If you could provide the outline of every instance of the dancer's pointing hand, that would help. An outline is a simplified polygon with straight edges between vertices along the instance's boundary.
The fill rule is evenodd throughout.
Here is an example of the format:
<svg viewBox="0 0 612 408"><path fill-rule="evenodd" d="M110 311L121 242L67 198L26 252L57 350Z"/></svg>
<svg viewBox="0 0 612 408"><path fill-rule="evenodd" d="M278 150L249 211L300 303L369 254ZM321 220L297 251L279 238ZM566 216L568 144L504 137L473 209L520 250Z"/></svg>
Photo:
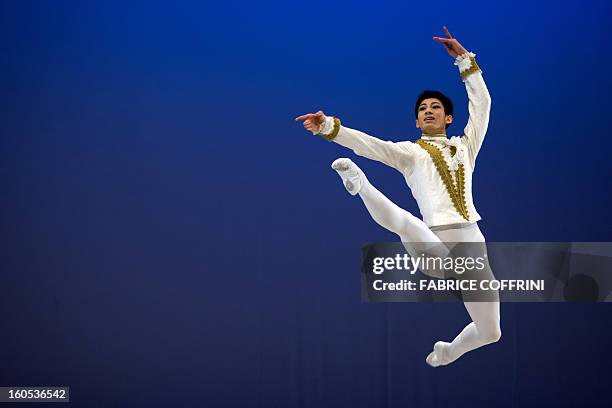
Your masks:
<svg viewBox="0 0 612 408"><path fill-rule="evenodd" d="M303 125L305 129L311 132L318 132L320 127L326 117L322 111L318 111L317 113L305 114L295 118L295 121L299 121L303 120L304 121Z"/></svg>
<svg viewBox="0 0 612 408"><path fill-rule="evenodd" d="M437 37L433 37L433 40L442 43L451 57L456 58L460 55L467 53L467 50L454 38L452 36L446 26L443 27L447 38Z"/></svg>

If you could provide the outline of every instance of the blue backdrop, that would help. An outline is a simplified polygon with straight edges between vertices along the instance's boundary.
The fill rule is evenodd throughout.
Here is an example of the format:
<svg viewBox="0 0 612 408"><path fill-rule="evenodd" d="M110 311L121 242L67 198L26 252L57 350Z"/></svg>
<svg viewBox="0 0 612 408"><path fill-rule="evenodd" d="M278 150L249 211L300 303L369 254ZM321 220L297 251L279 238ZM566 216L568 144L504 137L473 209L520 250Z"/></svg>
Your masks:
<svg viewBox="0 0 612 408"><path fill-rule="evenodd" d="M321 109L348 125L387 140L416 140L412 103L421 89L440 89L454 100L457 112L450 134L460 134L467 120L467 97L451 57L430 37L442 34L442 24L477 57L492 97L491 123L474 174L475 203L483 218L481 228L488 241L612 241L609 120L611 88L609 34L611 7L607 1L473 2L162 2L2 1L0 6L1 94L0 180L1 184L0 385L70 385L73 406L365 407L448 406L542 407L609 406L611 311L608 304L502 304L502 341L467 355L446 368L432 369L423 362L435 341L452 338L469 320L462 304L363 304L360 299L360 248L363 243L397 239L372 221L360 201L349 196L329 165L337 156L353 157L379 189L407 210L419 214L401 174L307 133L292 118Z"/></svg>

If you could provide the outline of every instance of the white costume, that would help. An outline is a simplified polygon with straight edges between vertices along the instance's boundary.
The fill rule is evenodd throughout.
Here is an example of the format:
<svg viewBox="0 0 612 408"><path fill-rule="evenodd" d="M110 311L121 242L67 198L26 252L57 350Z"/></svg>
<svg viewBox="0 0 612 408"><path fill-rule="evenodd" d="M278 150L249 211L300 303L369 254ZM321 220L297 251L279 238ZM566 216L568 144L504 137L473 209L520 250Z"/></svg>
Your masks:
<svg viewBox="0 0 612 408"><path fill-rule="evenodd" d="M429 243L486 242L476 222L481 219L472 201L472 177L476 158L482 144L488 125L491 100L480 70L471 52L458 57L455 62L465 83L469 101L469 119L463 136L447 139L446 135L424 136L415 143L408 141L395 143L378 139L359 131L342 126L338 118L326 117L318 132L323 137L351 149L358 155L382 162L402 173L419 207L423 221L397 206L370 184L363 172L350 159L337 159L332 166L340 174L347 189L353 195L359 194L375 221L385 228L397 234L404 243L425 242ZM499 301L493 302L464 302L473 321L450 343L436 342L426 361L433 366L446 365L458 358L466 352L498 340L501 335L499 323Z"/></svg>

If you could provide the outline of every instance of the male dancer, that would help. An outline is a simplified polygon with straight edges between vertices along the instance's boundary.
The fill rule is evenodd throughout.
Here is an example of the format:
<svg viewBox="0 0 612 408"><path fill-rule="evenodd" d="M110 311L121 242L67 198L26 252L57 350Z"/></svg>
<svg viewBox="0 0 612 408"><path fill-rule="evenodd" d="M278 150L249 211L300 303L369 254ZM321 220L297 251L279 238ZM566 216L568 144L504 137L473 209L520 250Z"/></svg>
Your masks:
<svg viewBox="0 0 612 408"><path fill-rule="evenodd" d="M463 136L447 138L446 129L453 121L453 106L449 98L437 91L424 91L418 98L415 105L416 128L421 129L422 137L414 143L409 141L395 143L381 140L359 131L342 126L338 118L326 116L322 111L297 117L296 121L304 120L304 128L329 140L351 149L358 155L382 162L402 173L416 200L423 217L423 221L394 204L370 183L361 169L348 158L338 159L332 163L332 168L337 171L350 195L359 195L374 220L383 227L397 234L403 243L450 243L469 242L482 243L483 249L485 240L477 224L481 218L474 206L472 198L472 176L476 157L482 144L488 125L491 100L480 69L474 58L475 54L469 52L444 28L447 38L433 37L435 41L440 42L454 59L466 87L469 101L469 119ZM434 344L433 351L425 358L428 364L435 367L449 364L473 349L498 341L501 336L499 302L496 292L492 302L463 302L472 320L451 343L439 341ZM490 270L487 264L487 278L494 278Z"/></svg>

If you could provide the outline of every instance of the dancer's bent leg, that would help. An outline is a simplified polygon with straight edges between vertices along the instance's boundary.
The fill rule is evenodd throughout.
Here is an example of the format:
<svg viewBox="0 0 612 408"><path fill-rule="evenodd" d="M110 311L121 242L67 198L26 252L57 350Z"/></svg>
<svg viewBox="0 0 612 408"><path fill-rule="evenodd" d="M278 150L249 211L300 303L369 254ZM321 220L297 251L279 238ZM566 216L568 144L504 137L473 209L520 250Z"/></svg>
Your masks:
<svg viewBox="0 0 612 408"><path fill-rule="evenodd" d="M433 367L450 364L467 352L499 340L501 336L499 295L497 291L476 295L493 301L469 302L463 302L472 320L455 338L451 343L440 341L436 342L432 352L426 357L426 362ZM476 250L476 254L486 253L484 238L477 225L473 225L458 229L438 231L438 237L446 242L473 242L467 248ZM485 267L477 279L491 280L495 278L488 262L485 262Z"/></svg>
<svg viewBox="0 0 612 408"><path fill-rule="evenodd" d="M499 340L501 336L500 321L500 313L499 302L465 302L464 304L469 314L473 321L465 327L459 335L450 343L439 341L435 343L434 349L427 357L426 362L433 367L450 364L467 352Z"/></svg>

